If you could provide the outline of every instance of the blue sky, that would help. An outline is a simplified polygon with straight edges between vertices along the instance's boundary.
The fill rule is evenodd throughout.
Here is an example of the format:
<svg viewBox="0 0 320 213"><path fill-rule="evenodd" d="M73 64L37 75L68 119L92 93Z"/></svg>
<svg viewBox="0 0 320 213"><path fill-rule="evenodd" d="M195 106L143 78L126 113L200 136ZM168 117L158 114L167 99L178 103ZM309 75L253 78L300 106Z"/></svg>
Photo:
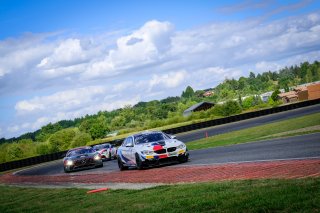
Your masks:
<svg viewBox="0 0 320 213"><path fill-rule="evenodd" d="M319 60L320 50L320 1L260 1L256 0L234 1L226 1L166 0L162 1L124 0L105 1L91 0L57 0L53 1L31 0L0 0L0 137L13 137L29 131L33 131L48 123L95 113L101 110L110 110L143 101L165 98L170 95L180 95L182 90L189 84L197 90L215 86L226 78L237 78L243 75L247 75L249 71L258 72L273 70L307 61Z"/></svg>

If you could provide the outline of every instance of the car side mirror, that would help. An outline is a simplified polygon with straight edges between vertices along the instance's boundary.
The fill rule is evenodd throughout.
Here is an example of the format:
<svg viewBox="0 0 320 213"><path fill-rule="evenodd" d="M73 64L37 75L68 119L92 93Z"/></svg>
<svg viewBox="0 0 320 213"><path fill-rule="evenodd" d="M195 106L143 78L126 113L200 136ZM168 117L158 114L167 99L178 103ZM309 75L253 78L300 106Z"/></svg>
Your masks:
<svg viewBox="0 0 320 213"><path fill-rule="evenodd" d="M133 147L133 142L128 142L126 145L126 147Z"/></svg>
<svg viewBox="0 0 320 213"><path fill-rule="evenodd" d="M171 140L172 139L176 139L176 136L174 135L170 135Z"/></svg>

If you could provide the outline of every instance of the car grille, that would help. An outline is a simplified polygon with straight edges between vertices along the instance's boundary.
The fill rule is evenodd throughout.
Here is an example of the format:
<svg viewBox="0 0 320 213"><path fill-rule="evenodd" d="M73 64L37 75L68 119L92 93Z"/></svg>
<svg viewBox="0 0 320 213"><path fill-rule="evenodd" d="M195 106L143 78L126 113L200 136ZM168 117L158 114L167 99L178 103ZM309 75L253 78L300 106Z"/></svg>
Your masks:
<svg viewBox="0 0 320 213"><path fill-rule="evenodd" d="M166 149L161 149L153 152L157 153L155 154L162 154L166 153Z"/></svg>
<svg viewBox="0 0 320 213"><path fill-rule="evenodd" d="M80 159L75 162L75 166L77 167L88 166L94 164L94 160L91 158L82 158L84 159Z"/></svg>
<svg viewBox="0 0 320 213"><path fill-rule="evenodd" d="M174 152L176 149L176 147L171 147L166 150L169 152Z"/></svg>

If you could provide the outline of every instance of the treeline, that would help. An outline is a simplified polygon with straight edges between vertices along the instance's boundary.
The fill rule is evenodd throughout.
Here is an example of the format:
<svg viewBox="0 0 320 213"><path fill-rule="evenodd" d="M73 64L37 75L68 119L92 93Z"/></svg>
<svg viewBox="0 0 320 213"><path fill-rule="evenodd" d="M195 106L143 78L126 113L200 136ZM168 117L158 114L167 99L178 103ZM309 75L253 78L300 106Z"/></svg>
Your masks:
<svg viewBox="0 0 320 213"><path fill-rule="evenodd" d="M255 94L260 94L269 91L278 91L281 87L288 91L290 87L302 84L320 80L320 63L316 61L311 64L305 62L297 66L287 67L276 72L269 71L256 75L251 71L249 77L241 77L237 80L233 79L227 79L216 87L211 89L194 91L192 87L188 86L181 96L164 98L166 99L144 102L140 102L133 106L128 105L122 108L111 111L101 111L94 115L87 115L83 117L72 120L63 120L53 124L49 124L34 132L24 134L17 138L5 139L0 139L0 162L4 162L44 154L60 151L79 146L95 143L97 139L105 138L108 134L116 131L120 134L165 126L175 125L185 122L195 122L200 120L209 119L240 113L244 110L250 110L279 105L276 94L265 103ZM193 105L202 101L218 102L225 101L223 105L216 105L208 111L203 111L195 113L187 117L182 116L184 110ZM212 96L204 97L204 93L209 90L213 92ZM243 96L250 96L243 100Z"/></svg>

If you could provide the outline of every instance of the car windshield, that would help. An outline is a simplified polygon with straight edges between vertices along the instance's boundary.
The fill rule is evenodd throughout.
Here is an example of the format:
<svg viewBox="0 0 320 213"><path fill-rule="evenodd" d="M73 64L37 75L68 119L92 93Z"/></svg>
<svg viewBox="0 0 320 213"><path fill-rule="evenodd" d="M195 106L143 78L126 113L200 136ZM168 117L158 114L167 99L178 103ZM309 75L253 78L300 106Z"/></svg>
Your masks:
<svg viewBox="0 0 320 213"><path fill-rule="evenodd" d="M140 134L135 136L135 144L139 144L146 143L154 142L164 140L164 137L162 133L143 133L145 134Z"/></svg>
<svg viewBox="0 0 320 213"><path fill-rule="evenodd" d="M74 150L70 152L69 156L74 156L88 154L96 152L94 150L90 148L91 149L80 149Z"/></svg>
<svg viewBox="0 0 320 213"><path fill-rule="evenodd" d="M105 144L101 145L97 145L93 147L93 149L98 150L109 148L110 148L110 144Z"/></svg>

